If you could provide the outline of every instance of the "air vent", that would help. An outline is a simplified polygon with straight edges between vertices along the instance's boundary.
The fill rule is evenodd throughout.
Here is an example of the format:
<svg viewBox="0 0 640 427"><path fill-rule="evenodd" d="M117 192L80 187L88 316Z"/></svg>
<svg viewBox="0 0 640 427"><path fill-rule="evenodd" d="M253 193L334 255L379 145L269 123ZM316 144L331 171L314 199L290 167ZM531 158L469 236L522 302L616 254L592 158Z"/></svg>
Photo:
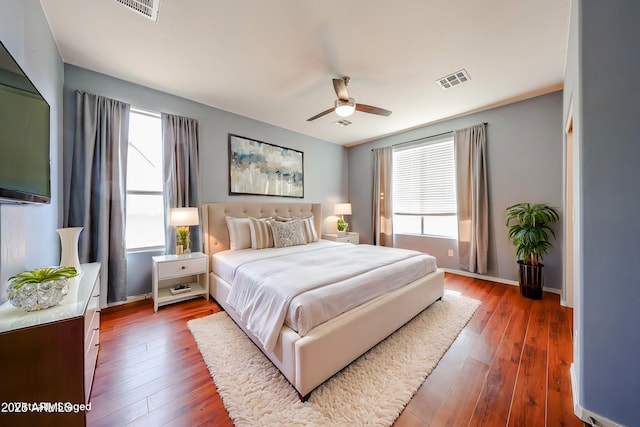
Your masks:
<svg viewBox="0 0 640 427"><path fill-rule="evenodd" d="M344 127L348 126L352 124L353 123L345 119L343 119L335 122L332 122L336 125L340 127Z"/></svg>
<svg viewBox="0 0 640 427"><path fill-rule="evenodd" d="M157 22L159 9L160 0L114 0L133 11L150 19L155 22Z"/></svg>
<svg viewBox="0 0 640 427"><path fill-rule="evenodd" d="M465 69L461 70L437 80L437 82L443 90L446 90L465 82L471 79Z"/></svg>

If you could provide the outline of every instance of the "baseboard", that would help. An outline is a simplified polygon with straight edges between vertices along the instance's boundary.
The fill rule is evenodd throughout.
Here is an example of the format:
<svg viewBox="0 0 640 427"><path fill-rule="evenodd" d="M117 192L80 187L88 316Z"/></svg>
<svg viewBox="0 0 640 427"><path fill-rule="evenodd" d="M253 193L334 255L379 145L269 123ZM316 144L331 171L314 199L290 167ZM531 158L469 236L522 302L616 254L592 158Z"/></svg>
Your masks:
<svg viewBox="0 0 640 427"><path fill-rule="evenodd" d="M575 365L572 363L570 367L570 376L571 380L574 414L580 419L589 425L596 427L624 427L624 426L592 411L587 410L580 405L579 399L577 391L578 390L577 379L575 372Z"/></svg>
<svg viewBox="0 0 640 427"><path fill-rule="evenodd" d="M150 293L148 294L136 295L132 296L128 296L126 300L117 302L109 303L107 304L107 308L109 307L113 307L131 303L148 299L152 298Z"/></svg>
<svg viewBox="0 0 640 427"><path fill-rule="evenodd" d="M475 278L483 280L515 286L519 286L519 283L517 281L483 275L462 270L458 270L447 268L441 268L443 271L463 276ZM544 291L556 294L560 294L562 293L561 289L546 287L543 288Z"/></svg>

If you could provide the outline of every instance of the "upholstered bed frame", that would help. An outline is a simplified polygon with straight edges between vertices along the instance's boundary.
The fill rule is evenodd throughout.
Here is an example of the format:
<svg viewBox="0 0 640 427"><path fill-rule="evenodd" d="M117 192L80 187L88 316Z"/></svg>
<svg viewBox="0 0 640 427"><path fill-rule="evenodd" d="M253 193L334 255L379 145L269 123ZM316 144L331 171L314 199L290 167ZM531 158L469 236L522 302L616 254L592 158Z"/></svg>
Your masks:
<svg viewBox="0 0 640 427"><path fill-rule="evenodd" d="M210 294L257 345L290 382L302 397L307 397L311 391L415 316L442 296L444 291L444 274L442 270L438 270L402 288L368 302L316 327L303 337L284 325L273 352L266 352L256 339L245 327L232 308L226 303L230 285L210 271ZM303 203L278 203L239 202L206 204L202 206L204 251L209 257L217 252L229 249L229 236L224 216L241 217L277 217L306 217L313 214L318 233L322 233L322 219L321 204Z"/></svg>

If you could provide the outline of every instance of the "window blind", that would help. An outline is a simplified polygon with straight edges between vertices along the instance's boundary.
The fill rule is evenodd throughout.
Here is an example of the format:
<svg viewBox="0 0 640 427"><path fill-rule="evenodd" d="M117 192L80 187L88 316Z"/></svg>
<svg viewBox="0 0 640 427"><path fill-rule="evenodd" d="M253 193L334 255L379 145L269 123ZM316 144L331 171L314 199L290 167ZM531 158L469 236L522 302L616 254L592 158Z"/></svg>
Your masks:
<svg viewBox="0 0 640 427"><path fill-rule="evenodd" d="M394 213L409 215L456 215L456 184L454 144L453 136L451 135L434 141L412 144L408 146L395 148L393 154L394 180L393 184L394 206Z"/></svg>

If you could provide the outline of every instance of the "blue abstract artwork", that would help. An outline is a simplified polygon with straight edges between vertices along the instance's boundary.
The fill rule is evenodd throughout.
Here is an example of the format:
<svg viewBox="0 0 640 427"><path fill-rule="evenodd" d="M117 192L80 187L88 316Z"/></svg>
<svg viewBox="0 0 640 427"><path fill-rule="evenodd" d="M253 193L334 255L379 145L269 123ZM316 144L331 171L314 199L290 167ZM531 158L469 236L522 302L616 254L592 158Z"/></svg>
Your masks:
<svg viewBox="0 0 640 427"><path fill-rule="evenodd" d="M303 152L235 135L229 134L229 194L247 194L304 198L303 163Z"/></svg>

